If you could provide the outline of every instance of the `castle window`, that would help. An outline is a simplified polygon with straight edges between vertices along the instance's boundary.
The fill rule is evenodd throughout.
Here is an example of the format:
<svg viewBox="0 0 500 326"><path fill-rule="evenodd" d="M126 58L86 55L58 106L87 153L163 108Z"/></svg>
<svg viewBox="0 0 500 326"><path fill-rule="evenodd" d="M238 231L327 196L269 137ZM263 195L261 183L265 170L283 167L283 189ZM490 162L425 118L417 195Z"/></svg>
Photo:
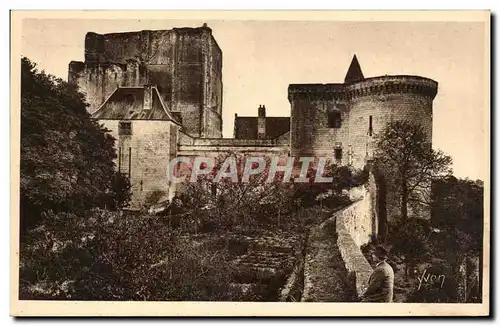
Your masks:
<svg viewBox="0 0 500 326"><path fill-rule="evenodd" d="M134 103L135 102L135 98L134 95L130 94L126 94L128 95L125 95L125 103L129 104L130 105Z"/></svg>
<svg viewBox="0 0 500 326"><path fill-rule="evenodd" d="M371 114L369 117L369 136L372 136L373 134L373 120Z"/></svg>
<svg viewBox="0 0 500 326"><path fill-rule="evenodd" d="M119 135L131 135L132 133L131 126L131 122L120 122L119 125Z"/></svg>
<svg viewBox="0 0 500 326"><path fill-rule="evenodd" d="M328 127L331 128L340 128L341 126L341 115L340 111L335 109L336 110L329 110L328 115Z"/></svg>
<svg viewBox="0 0 500 326"><path fill-rule="evenodd" d="M334 151L334 157L337 164L341 164L342 160L342 148L335 148Z"/></svg>

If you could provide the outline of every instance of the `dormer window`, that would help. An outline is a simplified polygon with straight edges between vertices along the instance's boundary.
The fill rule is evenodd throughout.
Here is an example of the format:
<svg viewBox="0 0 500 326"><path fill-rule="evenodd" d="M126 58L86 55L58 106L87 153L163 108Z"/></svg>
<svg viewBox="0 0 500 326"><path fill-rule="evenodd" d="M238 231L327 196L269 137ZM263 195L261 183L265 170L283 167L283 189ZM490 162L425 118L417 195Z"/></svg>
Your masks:
<svg viewBox="0 0 500 326"><path fill-rule="evenodd" d="M134 95L130 94L126 94L125 97L125 103L130 104L128 105L132 105L135 101L135 99Z"/></svg>
<svg viewBox="0 0 500 326"><path fill-rule="evenodd" d="M132 134L131 127L131 122L128 122L123 121L119 122L119 135L130 135Z"/></svg>

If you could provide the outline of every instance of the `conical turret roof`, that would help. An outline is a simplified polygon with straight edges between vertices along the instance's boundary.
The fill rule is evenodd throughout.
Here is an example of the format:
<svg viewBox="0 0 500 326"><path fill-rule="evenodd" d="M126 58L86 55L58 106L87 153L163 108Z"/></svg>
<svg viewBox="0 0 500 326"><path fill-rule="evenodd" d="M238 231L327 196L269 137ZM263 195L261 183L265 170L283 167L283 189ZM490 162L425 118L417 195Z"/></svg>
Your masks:
<svg viewBox="0 0 500 326"><path fill-rule="evenodd" d="M354 55L344 80L345 83L350 83L357 82L363 80L364 80L364 76L362 72L357 58L356 55Z"/></svg>

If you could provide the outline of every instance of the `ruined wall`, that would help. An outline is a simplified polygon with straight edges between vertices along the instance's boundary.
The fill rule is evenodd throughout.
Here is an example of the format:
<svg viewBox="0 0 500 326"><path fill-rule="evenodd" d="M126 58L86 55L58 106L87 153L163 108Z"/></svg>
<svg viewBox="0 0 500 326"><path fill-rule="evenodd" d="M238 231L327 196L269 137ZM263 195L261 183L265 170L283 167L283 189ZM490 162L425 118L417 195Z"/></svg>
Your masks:
<svg viewBox="0 0 500 326"><path fill-rule="evenodd" d="M204 62L204 82L205 82L203 94L204 94L204 106L205 118L204 126L202 131L203 137L208 137L217 138L222 137L222 91L223 87L222 82L222 52L218 46L216 41L211 34L203 38L203 52L207 59Z"/></svg>
<svg viewBox="0 0 500 326"><path fill-rule="evenodd" d="M165 191L165 196L169 196L169 190L166 176L168 164L172 158L176 156L176 147L171 145L177 143L178 126L169 121L157 121L135 120L131 121L132 135L118 135L118 126L120 121L116 120L99 120L105 127L111 130L110 134L116 139L116 146L118 157L116 160L116 164L125 175L130 175L132 195L131 209L141 209L147 197L155 191Z"/></svg>
<svg viewBox="0 0 500 326"><path fill-rule="evenodd" d="M85 94L90 106L88 111L92 114L117 87L125 87L142 86L147 84L156 85L160 93L170 110L179 112L186 132L198 137L220 137L222 132L222 122L220 114L222 110L222 53L207 26L199 28L175 28L171 30L133 32L105 34L87 33L85 41L85 62L70 62L68 81L79 86L80 90Z"/></svg>
<svg viewBox="0 0 500 326"><path fill-rule="evenodd" d="M125 87L131 87L148 84L148 81L145 67L141 63L132 60L123 64L91 62L85 63L72 61L69 66L69 74L68 79L69 83L78 85L80 91L86 95L86 99L89 104L88 113L94 113L104 101L120 86Z"/></svg>

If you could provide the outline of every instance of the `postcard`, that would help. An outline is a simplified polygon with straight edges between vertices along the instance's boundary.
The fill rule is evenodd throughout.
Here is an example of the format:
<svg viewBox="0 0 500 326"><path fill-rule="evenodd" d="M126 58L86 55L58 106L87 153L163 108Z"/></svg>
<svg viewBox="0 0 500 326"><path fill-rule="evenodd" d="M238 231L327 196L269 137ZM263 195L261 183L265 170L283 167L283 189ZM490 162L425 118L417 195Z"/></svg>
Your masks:
<svg viewBox="0 0 500 326"><path fill-rule="evenodd" d="M490 314L490 11L11 11L11 316L486 316Z"/></svg>

